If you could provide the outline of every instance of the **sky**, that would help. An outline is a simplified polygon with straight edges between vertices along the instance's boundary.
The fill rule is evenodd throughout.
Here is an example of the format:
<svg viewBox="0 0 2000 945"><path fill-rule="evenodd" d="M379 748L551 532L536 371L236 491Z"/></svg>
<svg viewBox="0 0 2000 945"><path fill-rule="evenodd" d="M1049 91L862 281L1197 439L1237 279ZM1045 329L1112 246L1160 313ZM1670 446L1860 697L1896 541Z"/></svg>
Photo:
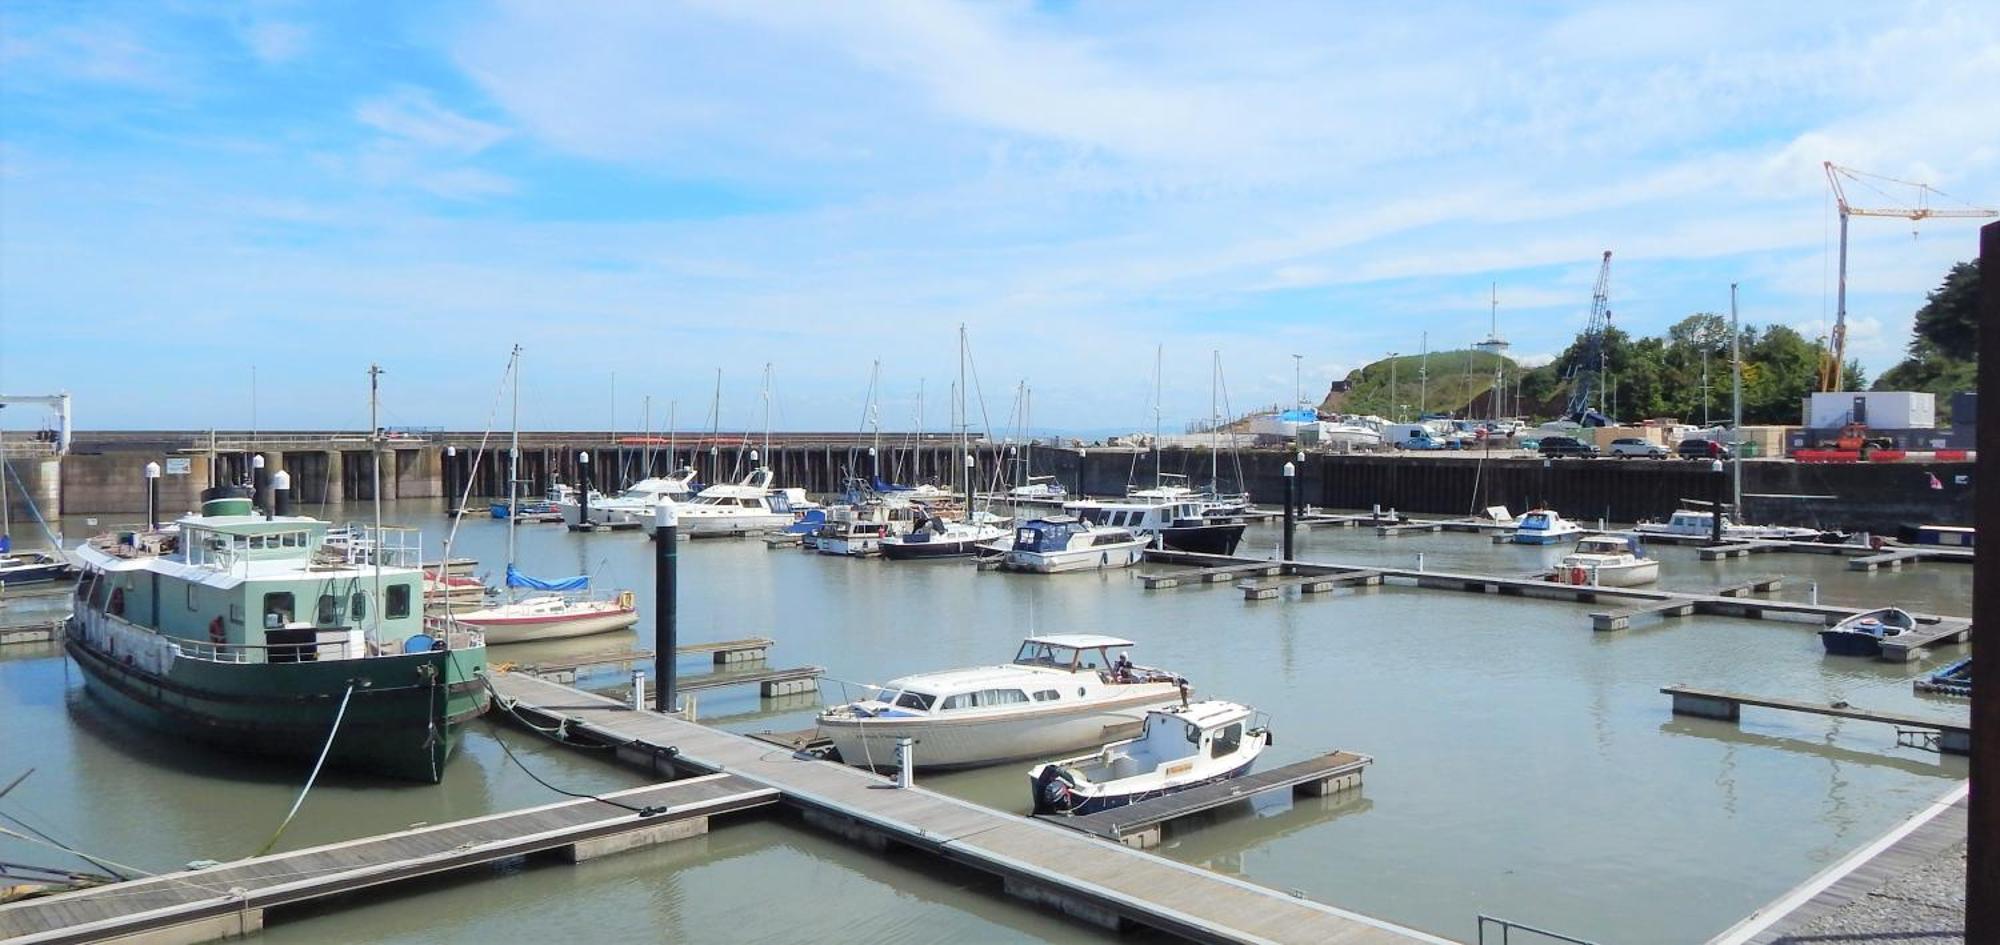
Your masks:
<svg viewBox="0 0 2000 945"><path fill-rule="evenodd" d="M369 363L383 366L382 423L477 430L509 424L502 382L511 346L522 345L521 422L526 429L636 427L677 428L761 428L765 364L777 429L862 429L872 364L881 362L877 417L886 431L912 426L921 389L927 426L945 425L964 324L977 379L973 418L1004 428L1025 383L1037 428L1140 429L1152 426L1155 352L1163 374L1160 416L1169 430L1210 414L1210 363L1219 354L1231 412L1306 396L1385 353L1461 348L1489 331L1489 292L1517 357L1547 360L1584 326L1601 253L1610 249L1613 324L1651 334L1696 311L1727 312L1734 281L1744 321L1822 334L1832 318L1835 216L1822 160L1930 185L1968 204L2000 207L2000 18L1987 3L1373 4L530 2L440 4L12 2L0 6L0 392L73 392L80 428L363 428ZM1898 360L1915 310L1953 262L1976 255L1976 221L1855 220L1850 244L1850 351L1875 375ZM1850 192L1856 205L1912 202L1912 191ZM40 423L22 407L4 425Z"/></svg>

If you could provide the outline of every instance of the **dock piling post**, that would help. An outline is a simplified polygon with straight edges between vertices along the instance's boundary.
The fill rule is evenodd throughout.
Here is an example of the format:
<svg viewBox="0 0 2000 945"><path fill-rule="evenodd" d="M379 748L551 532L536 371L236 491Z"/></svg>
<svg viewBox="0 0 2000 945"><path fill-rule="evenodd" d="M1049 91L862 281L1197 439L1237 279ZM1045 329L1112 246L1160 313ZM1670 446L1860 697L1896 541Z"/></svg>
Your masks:
<svg viewBox="0 0 2000 945"><path fill-rule="evenodd" d="M143 472L146 483L146 504L149 530L157 530L159 526L159 478L161 474L161 465L156 462L148 462L145 466Z"/></svg>
<svg viewBox="0 0 2000 945"><path fill-rule="evenodd" d="M1425 570L1425 556L1423 552L1416 552L1416 570L1421 573Z"/></svg>
<svg viewBox="0 0 2000 945"><path fill-rule="evenodd" d="M644 711L646 707L645 691L646 687L646 675L643 669L635 667L632 671L633 696L632 700L634 711Z"/></svg>
<svg viewBox="0 0 2000 945"><path fill-rule="evenodd" d="M901 737L896 743L898 766L896 783L898 788L906 789L913 786L914 752L914 739L907 737Z"/></svg>
<svg viewBox="0 0 2000 945"><path fill-rule="evenodd" d="M1287 462L1282 469L1285 486L1285 501L1283 518L1282 559L1288 562L1294 559L1294 531L1296 523L1295 499L1296 495L1296 469L1293 463Z"/></svg>
<svg viewBox="0 0 2000 945"><path fill-rule="evenodd" d="M590 455L588 451L580 451L577 455L578 471L580 481L578 490L579 508L579 519L577 525L579 529L587 530L591 527L589 497L593 479L590 463Z"/></svg>
<svg viewBox="0 0 2000 945"><path fill-rule="evenodd" d="M1809 604L1818 605L1819 601L1819 588L1817 580L1809 583Z"/></svg>
<svg viewBox="0 0 2000 945"><path fill-rule="evenodd" d="M658 679L655 710L663 714L674 712L675 707L677 627L677 566L678 552L677 513L671 504L663 503L655 508L655 556L656 562L654 615L655 619L655 673Z"/></svg>
<svg viewBox="0 0 2000 945"><path fill-rule="evenodd" d="M268 519L272 514L271 499L269 492L269 476L266 457L260 453L251 458L253 496L255 507L263 511Z"/></svg>
<svg viewBox="0 0 2000 945"><path fill-rule="evenodd" d="M270 481L273 498L273 508L276 516L282 517L292 515L291 478L289 471L281 469L272 474Z"/></svg>
<svg viewBox="0 0 2000 945"><path fill-rule="evenodd" d="M457 452L455 446L447 445L444 451L443 469L447 514L461 509L458 473Z"/></svg>

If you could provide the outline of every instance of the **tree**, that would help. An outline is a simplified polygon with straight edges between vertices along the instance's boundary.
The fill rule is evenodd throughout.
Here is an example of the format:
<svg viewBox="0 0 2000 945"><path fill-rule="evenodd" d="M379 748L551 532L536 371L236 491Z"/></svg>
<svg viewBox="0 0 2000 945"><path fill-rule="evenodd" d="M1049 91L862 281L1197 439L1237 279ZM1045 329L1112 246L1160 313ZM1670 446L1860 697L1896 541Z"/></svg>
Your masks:
<svg viewBox="0 0 2000 945"><path fill-rule="evenodd" d="M1937 396L1939 421L1950 421L1950 395L1973 388L1977 371L1977 352L1980 267L1975 261L1956 263L1916 313L1907 358L1883 374L1873 385L1874 390L1900 390L1930 392Z"/></svg>

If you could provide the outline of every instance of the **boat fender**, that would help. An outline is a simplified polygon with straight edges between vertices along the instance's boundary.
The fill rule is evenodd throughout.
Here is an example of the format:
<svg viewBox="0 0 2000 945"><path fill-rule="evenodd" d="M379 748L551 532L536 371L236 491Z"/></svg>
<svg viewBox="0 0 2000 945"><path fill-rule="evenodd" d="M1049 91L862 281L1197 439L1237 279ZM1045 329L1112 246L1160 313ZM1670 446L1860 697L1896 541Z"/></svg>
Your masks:
<svg viewBox="0 0 2000 945"><path fill-rule="evenodd" d="M222 616L217 616L210 623L208 627L209 637L212 643L219 645L225 644L227 640L224 622Z"/></svg>

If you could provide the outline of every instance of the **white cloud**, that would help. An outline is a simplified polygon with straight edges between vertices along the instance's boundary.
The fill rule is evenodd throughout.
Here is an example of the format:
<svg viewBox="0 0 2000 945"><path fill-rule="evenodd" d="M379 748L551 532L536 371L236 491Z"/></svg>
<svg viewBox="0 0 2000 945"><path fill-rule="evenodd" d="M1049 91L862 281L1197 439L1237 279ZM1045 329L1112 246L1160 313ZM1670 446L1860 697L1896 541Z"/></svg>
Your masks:
<svg viewBox="0 0 2000 945"><path fill-rule="evenodd" d="M389 136L421 147L465 155L475 154L506 138L509 132L499 125L472 118L439 105L431 93L423 89L404 87L384 96L363 101L355 110L356 120Z"/></svg>
<svg viewBox="0 0 2000 945"><path fill-rule="evenodd" d="M304 54L310 45L311 32L299 23L258 19L238 25L238 34L244 44L260 62L269 65L277 65L289 62Z"/></svg>

